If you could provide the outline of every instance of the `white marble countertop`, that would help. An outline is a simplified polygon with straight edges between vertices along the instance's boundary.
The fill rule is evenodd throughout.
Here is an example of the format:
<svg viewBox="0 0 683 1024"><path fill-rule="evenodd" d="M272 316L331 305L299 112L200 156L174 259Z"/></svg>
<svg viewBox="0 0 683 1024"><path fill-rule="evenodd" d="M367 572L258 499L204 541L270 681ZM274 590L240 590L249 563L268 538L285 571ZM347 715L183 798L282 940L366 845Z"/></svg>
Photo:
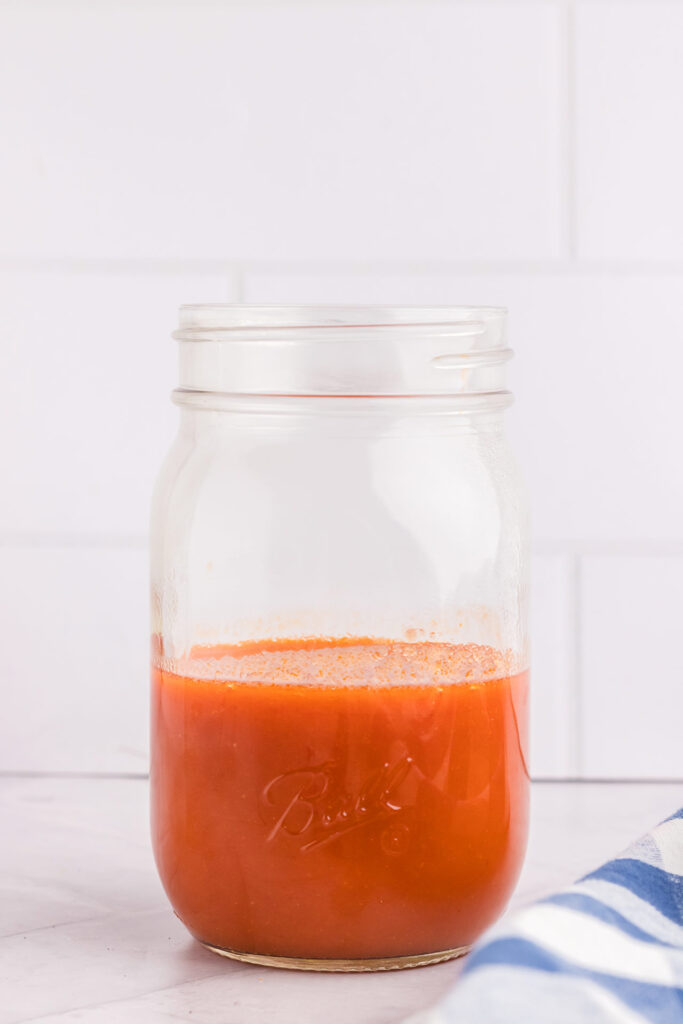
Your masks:
<svg viewBox="0 0 683 1024"><path fill-rule="evenodd" d="M4 839L0 849L0 1023L152 1024L183 1021L199 1024L390 1024L433 1002L457 979L459 961L415 970L380 974L325 975L263 969L218 958L194 942L173 915L157 880L148 840L146 780L130 778L0 778L0 797ZM531 839L526 864L512 907L554 890L604 860L683 803L683 783L537 783L533 786Z"/></svg>

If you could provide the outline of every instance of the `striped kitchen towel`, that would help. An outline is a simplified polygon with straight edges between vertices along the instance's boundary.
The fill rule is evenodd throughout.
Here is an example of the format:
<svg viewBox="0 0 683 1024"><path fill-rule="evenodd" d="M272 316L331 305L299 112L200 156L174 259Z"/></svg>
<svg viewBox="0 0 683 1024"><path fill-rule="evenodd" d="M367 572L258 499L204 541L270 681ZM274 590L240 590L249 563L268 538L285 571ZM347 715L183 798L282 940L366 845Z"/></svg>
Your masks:
<svg viewBox="0 0 683 1024"><path fill-rule="evenodd" d="M475 947L451 993L437 1007L410 1019L410 1024L661 1024L683 1024L683 808L618 856L565 890L517 912L488 933L485 941Z"/></svg>

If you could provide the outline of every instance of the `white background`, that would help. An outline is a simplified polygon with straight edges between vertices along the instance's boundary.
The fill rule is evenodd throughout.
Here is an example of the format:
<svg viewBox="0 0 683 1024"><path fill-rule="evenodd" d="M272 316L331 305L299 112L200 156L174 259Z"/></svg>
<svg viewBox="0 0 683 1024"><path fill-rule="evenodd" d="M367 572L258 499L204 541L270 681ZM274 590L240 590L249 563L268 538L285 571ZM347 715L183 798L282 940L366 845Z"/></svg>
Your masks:
<svg viewBox="0 0 683 1024"><path fill-rule="evenodd" d="M0 525L0 622L3 650L0 770L144 773L147 765L147 512L152 482L176 421L168 396L175 378L175 351L169 337L181 301L487 303L509 306L516 405L509 422L532 489L535 521L532 769L536 777L683 777L683 468L681 464L683 300L683 3L672 0L334 0L231 3L195 0L0 0L0 427L2 434Z"/></svg>

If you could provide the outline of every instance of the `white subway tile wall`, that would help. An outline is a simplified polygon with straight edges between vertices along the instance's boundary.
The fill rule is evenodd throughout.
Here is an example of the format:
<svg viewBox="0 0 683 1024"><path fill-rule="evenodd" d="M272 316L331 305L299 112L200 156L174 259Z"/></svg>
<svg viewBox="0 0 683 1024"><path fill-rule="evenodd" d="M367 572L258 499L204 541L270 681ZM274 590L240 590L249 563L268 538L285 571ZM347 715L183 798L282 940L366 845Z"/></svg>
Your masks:
<svg viewBox="0 0 683 1024"><path fill-rule="evenodd" d="M576 627L576 582L577 564L575 556L566 553L554 554L535 554L532 560L531 641L531 662L532 668L530 745L532 771L545 777L576 778L580 772L578 706L575 689L577 676L575 637Z"/></svg>
<svg viewBox="0 0 683 1024"><path fill-rule="evenodd" d="M683 7L658 0L402 0L168 1L0 0L0 94L6 97L0 175L0 345L3 500L0 504L0 597L5 650L5 713L0 719L0 771L138 772L146 769L147 648L146 541L149 492L177 416L167 398L175 379L175 353L169 337L181 301L490 303L509 305L516 404L509 421L533 494L535 533L533 613L532 773L537 777L682 777L683 666L675 628L682 603L683 477L679 452L683 425L678 376L683 370L683 144L677 129L683 76L677 41L683 32Z"/></svg>
<svg viewBox="0 0 683 1024"><path fill-rule="evenodd" d="M541 2L511 4L343 2L219 3L174 2L28 3L3 8L1 93L12 96L10 124L18 143L10 150L0 208L4 225L0 253L25 256L326 259L345 258L550 258L559 256L561 190L558 106L560 87L560 10Z"/></svg>
<svg viewBox="0 0 683 1024"><path fill-rule="evenodd" d="M88 546L73 544L0 547L0 613L3 626L3 716L0 770L31 770L114 772L147 770L148 728L148 666L149 652L147 583L148 561L144 545L108 544Z"/></svg>
<svg viewBox="0 0 683 1024"><path fill-rule="evenodd" d="M580 671L583 714L582 761L586 774L600 777L611 773L652 778L671 776L680 777L683 772L683 646L680 641L681 616L683 609L683 556L601 555L587 556L581 570L581 598L584 614Z"/></svg>
<svg viewBox="0 0 683 1024"><path fill-rule="evenodd" d="M153 480L175 431L178 416L168 397L177 383L176 350L169 336L177 318L178 296L189 296L189 301L231 301L228 275L139 272L70 272L56 268L52 271L6 271L0 274L0 304L1 318L0 375L7 387L0 409L0 431L6 440L4 464L5 489L0 509L0 533L145 536Z"/></svg>
<svg viewBox="0 0 683 1024"><path fill-rule="evenodd" d="M579 57L576 67L576 112L580 255L587 260L683 260L683 148L680 137L680 98L683 93L683 62L680 57L683 34L683 5L655 0L635 3L615 1L579 4L575 40Z"/></svg>

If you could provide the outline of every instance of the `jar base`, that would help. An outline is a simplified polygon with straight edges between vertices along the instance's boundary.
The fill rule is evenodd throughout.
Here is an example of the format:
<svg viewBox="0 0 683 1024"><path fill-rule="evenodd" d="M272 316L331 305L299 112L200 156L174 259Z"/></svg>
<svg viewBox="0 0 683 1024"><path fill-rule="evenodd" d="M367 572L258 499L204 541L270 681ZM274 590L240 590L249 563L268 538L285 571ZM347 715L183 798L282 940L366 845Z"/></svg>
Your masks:
<svg viewBox="0 0 683 1024"><path fill-rule="evenodd" d="M424 966L457 958L467 954L472 946L466 946L429 953L381 958L335 959L301 958L252 954L215 946L202 942L203 946L212 952L225 957L257 965L292 970L327 972L373 972L405 969Z"/></svg>

